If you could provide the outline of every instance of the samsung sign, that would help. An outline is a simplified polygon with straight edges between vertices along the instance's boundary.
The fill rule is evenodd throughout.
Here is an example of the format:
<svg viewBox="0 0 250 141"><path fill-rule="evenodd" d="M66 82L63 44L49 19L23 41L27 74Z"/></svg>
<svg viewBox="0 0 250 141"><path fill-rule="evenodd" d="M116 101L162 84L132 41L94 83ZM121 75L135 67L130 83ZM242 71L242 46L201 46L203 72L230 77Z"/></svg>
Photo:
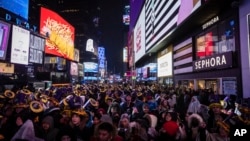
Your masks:
<svg viewBox="0 0 250 141"><path fill-rule="evenodd" d="M204 70L217 69L232 67L232 52L227 52L225 53L219 54L209 57L207 57L203 59L197 60L193 62L193 70L196 71Z"/></svg>

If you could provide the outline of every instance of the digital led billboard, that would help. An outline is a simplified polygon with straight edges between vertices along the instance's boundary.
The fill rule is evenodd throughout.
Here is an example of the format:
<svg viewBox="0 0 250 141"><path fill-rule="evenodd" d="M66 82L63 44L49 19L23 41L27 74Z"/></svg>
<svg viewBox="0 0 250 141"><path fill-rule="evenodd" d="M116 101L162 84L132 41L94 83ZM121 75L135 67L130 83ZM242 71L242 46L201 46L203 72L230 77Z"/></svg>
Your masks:
<svg viewBox="0 0 250 141"><path fill-rule="evenodd" d="M30 34L30 41L29 56L29 62L31 63L35 63L42 64L43 62L44 49L45 45L45 39L42 37L32 34Z"/></svg>
<svg viewBox="0 0 250 141"><path fill-rule="evenodd" d="M46 40L45 53L54 55L65 58L70 60L74 60L74 40L75 30L73 26L71 25L59 15L56 13L48 9L41 7L40 26L40 33L45 36L47 37Z"/></svg>
<svg viewBox="0 0 250 141"><path fill-rule="evenodd" d="M0 21L0 60L5 60L7 51L9 36L10 29L11 25L2 21Z"/></svg>
<svg viewBox="0 0 250 141"><path fill-rule="evenodd" d="M138 20L134 29L134 44L135 62L137 62L145 53L145 9L143 6L143 8L140 15Z"/></svg>
<svg viewBox="0 0 250 141"><path fill-rule="evenodd" d="M98 64L93 62L84 62L84 72L98 72Z"/></svg>
<svg viewBox="0 0 250 141"><path fill-rule="evenodd" d="M1 7L21 17L27 20L28 20L29 4L29 0L0 0L0 7Z"/></svg>
<svg viewBox="0 0 250 141"><path fill-rule="evenodd" d="M15 63L19 64L28 65L29 51L30 35L30 31L27 30L17 26L13 25L12 32L12 36L11 53L11 63Z"/></svg>

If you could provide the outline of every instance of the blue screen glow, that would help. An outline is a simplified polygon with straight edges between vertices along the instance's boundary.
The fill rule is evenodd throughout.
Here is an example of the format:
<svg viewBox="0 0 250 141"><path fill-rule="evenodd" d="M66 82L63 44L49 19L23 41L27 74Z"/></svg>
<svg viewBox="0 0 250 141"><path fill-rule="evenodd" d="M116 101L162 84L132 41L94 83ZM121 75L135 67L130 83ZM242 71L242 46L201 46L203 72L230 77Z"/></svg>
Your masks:
<svg viewBox="0 0 250 141"><path fill-rule="evenodd" d="M24 18L24 19L28 20L29 3L29 0L0 0L0 7L1 7L11 12Z"/></svg>

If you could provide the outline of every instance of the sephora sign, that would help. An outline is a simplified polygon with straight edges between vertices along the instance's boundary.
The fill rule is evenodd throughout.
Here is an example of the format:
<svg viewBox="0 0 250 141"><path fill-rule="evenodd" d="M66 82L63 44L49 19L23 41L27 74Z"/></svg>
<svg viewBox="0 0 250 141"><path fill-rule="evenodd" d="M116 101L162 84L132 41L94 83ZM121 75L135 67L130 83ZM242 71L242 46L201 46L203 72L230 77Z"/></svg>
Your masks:
<svg viewBox="0 0 250 141"><path fill-rule="evenodd" d="M199 60L194 61L193 64L193 70L196 71L205 70L216 69L227 68L232 67L232 52L228 52L220 54L219 54L209 57L204 58Z"/></svg>

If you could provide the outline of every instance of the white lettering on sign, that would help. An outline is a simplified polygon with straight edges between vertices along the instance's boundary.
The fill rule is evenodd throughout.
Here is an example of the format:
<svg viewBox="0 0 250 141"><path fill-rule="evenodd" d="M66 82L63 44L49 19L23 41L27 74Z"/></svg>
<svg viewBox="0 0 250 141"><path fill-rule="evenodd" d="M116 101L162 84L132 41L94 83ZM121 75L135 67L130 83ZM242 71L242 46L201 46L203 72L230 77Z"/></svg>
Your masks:
<svg viewBox="0 0 250 141"><path fill-rule="evenodd" d="M219 17L217 16L213 18L204 24L202 26L203 29L205 29L210 26L212 25L218 21L219 21Z"/></svg>
<svg viewBox="0 0 250 141"><path fill-rule="evenodd" d="M234 136L242 136L247 133L247 130L245 129L236 129L234 133Z"/></svg>
<svg viewBox="0 0 250 141"><path fill-rule="evenodd" d="M228 64L227 63L225 55L221 55L223 56L219 56L215 57L202 60L195 62L195 70L197 70L205 68L220 66Z"/></svg>

